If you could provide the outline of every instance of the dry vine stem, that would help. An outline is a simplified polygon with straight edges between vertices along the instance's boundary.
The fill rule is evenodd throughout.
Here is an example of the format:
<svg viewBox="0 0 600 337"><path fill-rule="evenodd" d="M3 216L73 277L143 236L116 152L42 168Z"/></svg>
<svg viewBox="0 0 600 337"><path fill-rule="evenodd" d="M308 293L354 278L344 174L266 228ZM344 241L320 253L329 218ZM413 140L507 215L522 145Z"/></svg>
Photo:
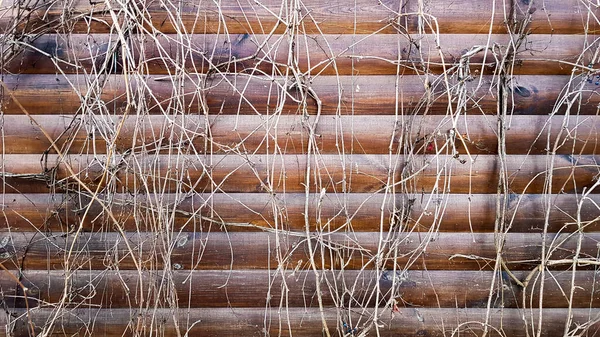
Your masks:
<svg viewBox="0 0 600 337"><path fill-rule="evenodd" d="M457 32L448 9L433 1L342 1L336 6L314 0L204 2L157 0L53 1L15 1L2 7L2 182L1 290L7 336L90 335L124 336L263 335L383 336L392 335L502 336L593 335L598 333L599 202L596 130L597 112L598 52L598 4L585 0L565 0L566 5L536 1L457 1L482 15ZM556 69L564 88L550 92L528 69ZM548 115L543 126L530 125L532 144L518 144L525 137L512 131L541 111ZM556 39L579 47L571 57L554 56ZM573 15L567 6L577 6L580 31L562 23ZM32 95L49 97L43 108ZM384 145L379 150L365 143L372 140ZM40 136L23 138L23 129ZM346 8L352 15L337 15Z"/></svg>

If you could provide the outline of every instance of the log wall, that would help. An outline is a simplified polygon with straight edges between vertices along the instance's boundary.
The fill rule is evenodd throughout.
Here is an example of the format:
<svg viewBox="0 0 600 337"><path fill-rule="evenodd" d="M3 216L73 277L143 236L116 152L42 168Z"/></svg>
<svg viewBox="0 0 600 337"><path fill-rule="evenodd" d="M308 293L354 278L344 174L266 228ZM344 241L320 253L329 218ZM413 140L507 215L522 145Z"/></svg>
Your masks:
<svg viewBox="0 0 600 337"><path fill-rule="evenodd" d="M600 146L599 4L588 0L432 1L402 0L211 1L11 1L2 4L2 70L0 94L0 268L0 336L513 336L593 336L600 333L600 182Z"/></svg>

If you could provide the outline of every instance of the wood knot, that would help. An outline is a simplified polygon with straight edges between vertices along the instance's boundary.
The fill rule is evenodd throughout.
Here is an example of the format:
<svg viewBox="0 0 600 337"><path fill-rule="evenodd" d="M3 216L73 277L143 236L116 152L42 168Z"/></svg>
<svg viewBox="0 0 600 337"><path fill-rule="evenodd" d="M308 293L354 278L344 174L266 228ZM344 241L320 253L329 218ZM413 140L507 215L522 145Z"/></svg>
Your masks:
<svg viewBox="0 0 600 337"><path fill-rule="evenodd" d="M513 88L513 92L518 95L522 97L529 97L531 96L531 92L526 87L520 86L516 86Z"/></svg>

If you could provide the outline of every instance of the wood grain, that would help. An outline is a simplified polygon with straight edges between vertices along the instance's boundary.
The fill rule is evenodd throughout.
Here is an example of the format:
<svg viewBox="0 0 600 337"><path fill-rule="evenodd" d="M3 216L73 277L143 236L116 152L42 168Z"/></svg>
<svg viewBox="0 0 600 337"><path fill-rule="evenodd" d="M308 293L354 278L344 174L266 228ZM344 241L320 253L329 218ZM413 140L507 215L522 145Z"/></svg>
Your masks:
<svg viewBox="0 0 600 337"><path fill-rule="evenodd" d="M305 75L353 75L439 74L445 72L456 74L459 66L466 72L477 74L497 71L509 45L514 42L506 35L468 34L399 36L395 35L320 35L295 38L292 49L288 36L252 35L242 34L224 36L212 35L193 35L188 38L167 35L154 39L145 37L131 42L132 50L139 50L141 65L152 74L171 74L182 67L195 72L236 72L276 74L284 76L295 67ZM534 34L527 37L516 52L510 71L517 75L570 75L573 71L580 73L589 69L593 54L586 46L594 43L594 39L578 35L556 35ZM189 49L185 56L180 56L180 47L183 43ZM294 65L290 65L289 55L294 50ZM483 49L469 57L464 56L478 48Z"/></svg>
<svg viewBox="0 0 600 337"><path fill-rule="evenodd" d="M316 140L313 144L322 154L336 154L341 152L347 154L431 153L448 141L451 148L460 154L496 154L498 150L497 117L493 115L465 116L455 120L445 116L322 116L315 126L315 117L285 116L171 116L107 117L97 119L93 130L87 127L85 119L74 115L41 115L33 117L35 124L27 116L9 115L3 117L4 129L0 144L5 154L55 153L51 142L44 136L46 132L63 153L83 153L92 152L103 154L107 152L109 139L119 152L144 149L167 154L173 147L186 148L196 153L209 153L219 154L243 152L264 154L278 149L287 154L306 154L310 127L315 127ZM505 141L507 154L544 154L557 143L556 154L600 154L600 142L598 138L599 116L514 116L508 119ZM112 135L109 130L122 123L119 135Z"/></svg>
<svg viewBox="0 0 600 337"><path fill-rule="evenodd" d="M186 271L171 271L167 274L160 270L139 273L135 271L91 271L81 270L70 274L68 293L72 303L85 306L97 305L114 308L127 308L132 304L141 303L140 296L147 302L168 301L171 297L166 285L172 285L175 297L171 299L181 307L204 308L235 307L235 308L277 306L282 299L282 290L285 289L285 302L291 307L317 307L315 278L311 271L286 272L251 270L224 271L220 270ZM505 272L495 278L492 271L398 271L394 282L394 271L385 271L378 274L374 271L337 270L323 272L321 282L323 304L330 307L341 301L346 306L373 306L377 303L375 294L380 293L379 306L385 306L393 292L400 307L485 308L492 287L495 300L491 302L493 307L515 308L521 306L524 292L526 304L539 304L540 280L535 279L527 289L522 289L511 280ZM55 303L60 301L65 291L65 272L44 270L14 274L26 288L30 308L42 303ZM569 271L553 271L545 274L543 304L544 308L568 308L568 300L563 294L570 292L573 274ZM600 295L596 290L600 284L600 280L594 271L577 271L574 276L575 289L572 304L573 308L600 307ZM9 278L1 278L0 285L6 303L14 307L25 307L23 289ZM342 295L345 287L355 289L351 300ZM529 272L515 271L514 275L523 282ZM189 286L199 283L203 286Z"/></svg>
<svg viewBox="0 0 600 337"><path fill-rule="evenodd" d="M571 316L570 335L600 335L599 289L600 193L581 198L598 180L599 69L595 60L600 9L589 0L451 1L393 0L213 1L74 1L62 2L37 1L30 18L10 32L15 11L1 10L0 29L7 44L26 41L23 53L2 67L0 98L0 264L9 270L0 270L0 336L30 336L55 319L50 336L142 336L322 336L324 321L335 336L377 334L364 328L373 322L381 324L379 336L480 336L489 313L489 336L536 336L538 321L544 337L562 334ZM524 21L526 38L517 51L506 87L494 75L510 41ZM498 107L507 107L505 163L498 155ZM308 127L314 123L319 118L310 160L307 155ZM91 188L101 192L93 198L70 175L67 165ZM496 195L503 164L509 189ZM318 279L311 267L308 241L315 247ZM32 41L18 34L53 31ZM467 60L461 57L480 45L484 47ZM554 166L551 188L544 172ZM498 220L499 207L505 207L507 219ZM133 53L122 65L124 47ZM290 49L298 65L290 68ZM413 179L389 187L415 172ZM319 310L317 293L322 296L324 308ZM64 294L65 306L54 311ZM378 305L378 320L369 318ZM390 310L391 299L397 302L398 310ZM531 277L525 290L518 284ZM289 75L292 68L306 74ZM510 233L500 236L497 226ZM3 9L17 1L2 2Z"/></svg>
<svg viewBox="0 0 600 337"><path fill-rule="evenodd" d="M160 200L162 207L157 207L157 202L152 196L111 194L110 197L101 195L93 202L83 194L79 196L32 194L7 194L3 195L1 204L3 211L0 215L0 232L67 232L81 225L85 231L112 231L113 223L107 212L111 212L125 230L162 231L168 225L180 230L244 232L258 231L278 228L301 232L305 227L305 195L290 193L270 195L265 193L230 194L201 194L189 196L163 195ZM491 194L397 195L351 193L346 195L326 194L310 194L308 200L310 225L312 230L342 230L346 227L358 232L388 230L392 222L408 231L425 232L434 229L443 232L493 232L496 218L496 196ZM600 195L591 195L585 201L572 194L542 195L526 194L520 196L510 195L507 201L507 223L513 232L541 233L547 224L547 232L577 232L578 203L581 203L579 217L583 224L586 232L600 232L600 223L594 220L600 216ZM546 207L550 207L549 217L546 221ZM157 221L166 215L169 221ZM100 202L109 210L103 210Z"/></svg>
<svg viewBox="0 0 600 337"><path fill-rule="evenodd" d="M179 310L174 313L169 309L151 309L147 310L127 309L73 309L58 316L54 334L70 336L84 333L85 327L93 324L95 333L109 337L119 337L158 329L162 336L177 336L186 334L205 337L240 336L258 336L264 333L265 328L271 335L292 336L320 336L322 332L322 317L332 333L343 335L346 331L342 324L350 318L350 326L357 326L357 333L370 323L366 318L353 313L349 310L328 310L321 314L317 309L291 308L281 311L274 309L234 308L207 309ZM479 336L484 332L481 322L485 322L486 309L453 309L409 308L393 314L388 310L382 310L380 320L384 327L380 328L380 336L446 336L454 331L462 336ZM531 329L531 322L537 323L539 310L527 311L528 325L522 319L523 311L518 309L492 310L489 316L489 326L499 329L506 335L515 336L526 336L527 328ZM546 337L555 336L557 331L563 332L568 313L566 309L545 309L542 314L544 319L541 328L540 335ZM592 321L585 330L594 336L600 328L596 315L588 309L573 309L573 326ZM28 320L23 309L11 310L11 321L18 317L11 331L14 336L28 336ZM52 313L49 309L34 309L29 312L31 321L40 329ZM489 329L490 336L499 336L495 329ZM175 330L174 319L178 322L179 330ZM370 315L372 311L368 310L364 315Z"/></svg>
<svg viewBox="0 0 600 337"><path fill-rule="evenodd" d="M106 34L80 34L74 35L46 34L38 37L30 43L23 45L22 50L18 57L7 63L2 65L3 71L15 74L46 74L69 73L79 73L122 72L119 57L120 48L118 36Z"/></svg>
<svg viewBox="0 0 600 337"><path fill-rule="evenodd" d="M169 35L132 37L127 48L132 51L137 62L134 66L150 74L174 74L182 68L194 73L222 72L227 73L235 72L273 74L286 77L294 68L306 76L331 75L353 75L439 74L443 72L455 75L459 68L466 73L494 73L502 63L504 54L511 43L511 38L507 35L493 34L411 35L403 36L383 34L371 35L312 35L293 38L293 49L290 45L290 37L283 35L238 34L212 35ZM122 73L120 42L117 37L106 34L76 35L68 36L49 34L34 40L19 57L5 66L6 72L18 74L55 74L60 71L66 73ZM594 55L589 45L593 45L593 38L580 35L556 35L534 34L526 37L515 54L510 66L511 73L518 75L569 75L574 72L583 73L594 68L589 66ZM290 63L289 53L293 50L294 64ZM465 56L477 48L481 49L469 57ZM182 55L181 45L185 45L186 52Z"/></svg>
<svg viewBox="0 0 600 337"><path fill-rule="evenodd" d="M114 192L148 193L171 192L181 189L185 191L246 193L265 192L305 192L307 183L311 192L345 192L362 193L383 192L390 188L411 193L438 191L446 193L496 193L500 171L498 156L489 155L474 156L472 164L467 156L433 155L406 156L368 155L346 155L342 158L337 155L316 155L308 162L307 155L190 155L186 154L168 155L142 155L113 156L109 164L105 155L89 156L67 156L63 158L56 155L5 155L1 163L4 173L2 180L8 193L20 192L25 193L49 192L49 186L60 190L72 189L85 190L71 175L67 165L89 189L101 184L101 189L109 182ZM570 193L594 187L598 172L598 156L574 156L564 155L555 157L553 163L551 193ZM546 156L506 156L505 163L508 188L513 193L541 193L547 189L545 179L549 168ZM309 163L313 173L307 182L305 176ZM102 178L108 168L108 178ZM595 188L592 193L600 192Z"/></svg>
<svg viewBox="0 0 600 337"><path fill-rule="evenodd" d="M173 82L161 76L129 77L133 102L144 107L150 114L169 114L173 112L195 115L238 114L242 115L317 114L317 103L304 89L298 90L292 81L275 78L239 74L235 75L189 78L177 84L174 91ZM322 115L396 115L429 114L442 115L451 114L495 114L497 107L497 95L494 78L484 76L478 90L479 80L458 83L451 79L453 96L463 83L467 99L464 110L456 111L456 103L448 104L447 85L442 77L421 78L416 76L361 76L354 78L347 76L326 76L313 79L310 88L322 101ZM7 75L3 80L12 95L5 92L0 97L5 115L23 114L22 110L13 100L13 95L30 114L74 114L83 106L93 105L94 101L101 100L103 104L97 113L122 115L127 105L124 77L115 75L102 77L69 75ZM508 112L517 115L573 114L595 115L600 102L599 87L593 82L589 84L585 77L553 76L524 76L513 78ZM567 104L573 99L580 103L577 107ZM562 96L563 89L568 89L569 96Z"/></svg>
<svg viewBox="0 0 600 337"><path fill-rule="evenodd" d="M307 240L303 232L284 232L276 234L262 233L183 232L179 233L159 232L128 232L123 235L116 232L100 233L81 232L77 237L68 233L58 233L44 234L27 232L4 234L6 245L0 249L3 264L6 268L26 270L98 269L117 268L124 270L140 268L147 269L201 270L258 269L281 268L293 270L310 268ZM340 268L343 264L345 269L372 269L379 258L387 269L393 269L395 264L397 269L458 270L493 270L497 254L496 239L494 233L446 233L432 234L414 233L390 235L388 241L380 242L380 232L351 232L345 235L341 232L325 235L319 244L316 236L310 237L316 247L315 260L319 269ZM539 265L541 258L541 248L546 240L548 260L568 260L574 257L579 239L581 243L579 258L582 262L578 269L585 268L585 259L590 259L597 262L597 243L600 238L599 233L567 234L549 234L545 237L537 233L507 233L500 254L510 270L532 270ZM571 262L548 267L562 269L572 267Z"/></svg>
<svg viewBox="0 0 600 337"><path fill-rule="evenodd" d="M322 32L332 34L372 33L377 32L389 33L421 31L447 33L505 33L510 29L514 31L516 23L525 19L531 14L530 30L536 33L581 34L587 30L590 34L597 33L598 25L593 19L587 20L586 12L590 11L598 17L598 9L591 4L574 0L543 3L520 1L512 3L493 2L489 3L473 0L462 0L449 3L427 2L420 11L418 0L409 0L401 4L390 0L379 1L371 0L324 2L317 0L305 0L297 11L302 20L297 26L300 31L313 34ZM282 6L279 0L265 0L258 4L251 2L224 1L217 3L198 4L190 0L182 1L178 6L178 14L175 18L166 14L164 6L156 1L138 1L129 3L128 11L144 17L143 23L148 31L156 30L165 33L175 33L182 30L188 33L202 34L227 32L236 34L283 33L286 28L295 28L290 20L295 8ZM74 2L69 10L71 20L71 30L75 32L109 32L112 20L105 2L91 2L79 0ZM64 12L60 5L36 9L27 24L20 27L25 32L61 19ZM111 6L122 20L119 3L110 1ZM12 16L5 16L0 23L1 28L9 25ZM97 20L88 20L91 14Z"/></svg>

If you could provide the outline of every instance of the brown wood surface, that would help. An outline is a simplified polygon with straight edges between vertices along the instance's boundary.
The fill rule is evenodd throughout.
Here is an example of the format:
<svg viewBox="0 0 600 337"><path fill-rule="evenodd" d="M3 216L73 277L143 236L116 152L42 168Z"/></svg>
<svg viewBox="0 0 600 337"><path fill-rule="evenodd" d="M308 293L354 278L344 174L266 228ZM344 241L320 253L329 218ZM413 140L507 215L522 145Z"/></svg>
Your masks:
<svg viewBox="0 0 600 337"><path fill-rule="evenodd" d="M423 16L419 17L419 1L413 0L400 3L390 0L369 0L325 2L317 0L302 1L298 14L301 19L298 26L298 31L313 34L322 32L333 34L371 33L376 32L391 33L420 31L420 26L425 32L456 33L507 33L507 24L513 31L514 23L525 19L530 12L532 21L528 27L534 33L581 34L586 30L593 35L599 27L594 17L587 19L588 9L598 17L598 9L592 3L573 0L540 2L536 1L494 2L485 2L473 0L463 0L451 2L429 2L422 5ZM166 33L175 33L181 31L198 34L223 32L261 34L272 32L283 33L288 25L293 28L291 18L295 9L285 6L278 0L266 0L259 3L228 0L217 3L199 3L189 0L178 3L178 15L175 19L167 14L161 3L153 1L137 1L128 3L129 13L139 14L148 31L157 30ZM92 2L79 0L73 2L67 17L75 20L69 30L77 32L108 32L113 22L105 2ZM29 23L20 27L27 31L64 18L65 12L61 6L50 6L35 11ZM116 12L119 19L123 19L119 3L111 1L111 6ZM0 23L0 27L6 27L13 17L6 15ZM90 12L96 20L89 21Z"/></svg>
<svg viewBox="0 0 600 337"><path fill-rule="evenodd" d="M49 320L56 318L52 336L90 335L95 336L159 335L166 336L322 336L322 319L334 334L350 336L363 333L373 306L380 306L381 336L480 336L489 304L491 336L532 336L539 312L517 308L544 305L541 337L562 336L568 315L573 316L572 335L600 335L599 249L600 235L600 193L581 201L581 193L596 185L599 176L597 131L600 81L591 63L600 29L598 4L580 0L453 1L387 0L300 1L298 10L279 0L243 1L75 1L68 4L42 3L18 30L33 33L64 23L64 27L33 41L22 54L2 66L0 136L0 264L9 270L0 270L0 336L29 336L31 327L38 333ZM468 60L469 77L459 78L455 66L474 47L490 44L501 55L521 20L529 20L528 35L515 57L508 93L506 128L507 176L505 236L495 234L501 161L497 155L498 77L491 77L500 60L482 50ZM93 190L101 183L95 202L76 182L65 163ZM320 111L312 156L307 156L309 128ZM304 76L292 77L287 66L290 47ZM426 165L425 169L408 182L386 191L389 176L395 183ZM311 267L308 241L315 247L319 284ZM543 280L538 279L544 243L549 264ZM10 11L0 15L0 30L4 33L13 18ZM67 157L60 160L42 130L46 131ZM122 47L135 52L124 71ZM554 166L552 188L545 185L545 170ZM168 16L164 6L177 6L176 16ZM574 331L589 319L594 321L586 331ZM317 298L319 286L325 308L320 313ZM54 313L53 308L66 295L65 307ZM132 15L144 25L130 30ZM391 297L398 302L398 311L389 311ZM516 283L533 277L525 290ZM187 77L168 78L175 69ZM571 260L579 250L577 272ZM407 272L373 271L382 267ZM575 291L572 304L567 299L572 286ZM164 64L163 55L178 61ZM499 255L507 265L496 264Z"/></svg>
<svg viewBox="0 0 600 337"><path fill-rule="evenodd" d="M485 34L465 34L410 36L386 35L327 35L300 37L294 40L294 57L301 73L313 75L391 75L400 74L456 72L462 56L476 48L483 47L481 51L461 61L469 63L465 67L476 73L491 73L501 64L505 51L512 41L508 35L489 35ZM259 70L268 74L290 75L289 63L290 43L287 36L251 35L242 34L225 36L209 35L195 35L183 39L170 34L156 39L144 38L131 41L132 49L143 48L141 64L152 74L170 74L182 66L191 71L207 72L212 71L254 73ZM570 75L575 67L576 72L586 71L594 52L585 50L595 40L578 35L533 35L528 36L517 51L511 71L515 74L544 75ZM182 43L189 49L183 60L179 56ZM491 50L486 52L486 45ZM165 61L165 58L176 61Z"/></svg>
<svg viewBox="0 0 600 337"><path fill-rule="evenodd" d="M309 221L312 230L332 230L350 228L355 231L378 231L382 225L388 231L392 217L397 227L401 222L406 230L425 232L433 228L442 232L493 232L496 214L496 195L489 194L460 195L456 194L442 195L396 195L351 193L346 195L327 194L322 197L318 194L311 194L308 199L309 207ZM142 196L120 195L98 196L125 230L162 231L167 224L156 220L165 213L176 229L189 230L243 232L277 228L299 231L305 229L305 195L290 193L271 195L265 194L224 194L219 193L177 197L173 195L163 195L161 201L170 208L158 212L155 199ZM0 203L3 211L0 215L0 232L59 232L73 230L81 224L85 231L110 231L114 229L111 219L98 202L92 203L86 217L84 215L91 200L83 195L79 196L32 194L4 194ZM544 209L550 204L550 211L547 226L547 232L573 232L577 230L577 206L581 202L580 218L586 232L600 231L600 223L594 220L600 216L600 195L591 195L584 201L578 201L578 196L570 194L544 195L525 194L509 196L507 208L507 224L512 232L542 233L546 222Z"/></svg>
<svg viewBox="0 0 600 337"><path fill-rule="evenodd" d="M68 336L86 333L86 327L93 326L95 335L118 337L149 332L150 328L160 331L161 336L211 336L217 337L228 336L262 336L266 327L271 335L292 336L322 336L322 318L324 318L330 331L336 335L345 333L343 323L357 326L357 334L370 323L368 319L372 310L365 311L363 317L347 309L338 310L332 309L321 313L318 309L290 308L285 310L257 308L216 308L184 310L177 311L174 315L171 309L73 309L58 315L53 335ZM448 336L455 330L461 336L478 336L482 334L487 311L483 309L453 309L409 308L393 314L388 310L381 311L379 321L384 326L379 330L381 336ZM539 310L525 311L516 309L491 310L489 317L490 336L499 336L498 330L502 331L502 336L526 336L527 327L531 330L531 324L537 327ZM28 336L29 322L33 323L38 332L52 313L51 309L36 309L31 311L29 316L23 314L23 309L15 309L11 311L11 321L18 317L12 330L13 336ZM542 313L543 321L541 328L541 336L550 337L563 332L568 313L566 309L544 309ZM586 326L584 333L588 332L592 337L600 328L596 313L587 309L573 309L573 329L588 321L594 322ZM525 313L528 322L526 327L522 317ZM174 319L177 319L179 331L175 330ZM350 323L346 322L350 311Z"/></svg>
<svg viewBox="0 0 600 337"><path fill-rule="evenodd" d="M282 298L282 289L286 289L285 301L291 307L318 307L314 274L310 271L285 272L250 270L224 271L220 270L152 272L122 271L90 271L82 270L69 274L68 289L68 305L99 305L117 308L140 304L140 296L145 302L166 301L170 298L168 285L172 284L175 297L171 298L181 307L265 307L268 297L270 305L277 306ZM525 290L517 285L505 272L494 277L494 271L412 271L397 272L395 281L393 271L376 272L372 271L337 270L322 272L321 284L323 304L329 307L340 301L346 306L374 306L378 292L380 305L385 306L393 293L400 309L412 307L485 308L491 287L494 299L490 304L495 308L509 308L522 307L523 291L527 305L538 305L541 280L535 278ZM39 270L13 274L27 289L28 306L33 308L43 303L58 303L65 292L65 273L61 271L51 271ZM543 308L566 308L569 304L568 298L573 276L571 271L553 271L545 274ZM574 276L575 291L571 306L577 308L596 307L600 306L600 295L597 290L600 285L600 277L593 271L577 271ZM5 303L14 307L25 308L25 300L22 287L7 276L0 280ZM530 272L515 271L514 276L524 282ZM356 289L351 299L343 295L345 287Z"/></svg>
<svg viewBox="0 0 600 337"><path fill-rule="evenodd" d="M293 81L275 80L271 78L239 74L224 76L217 75L206 80L201 76L183 81L183 85L177 83L175 93L172 81L159 75L146 77L142 80L138 77L129 77L133 100L139 104L143 102L150 114L163 114L177 109L187 114L240 114L244 115L303 114L302 104L293 100L303 97L296 87L288 90L283 88L293 85ZM448 114L450 105L456 115L456 103L449 104L443 77L429 77L430 90L425 90L427 79L416 76L362 76L354 78L347 76L326 76L313 79L310 87L322 102L322 114L361 115L375 115ZM97 99L102 99L106 109L105 113L122 114L127 104L124 77L115 75L97 78L92 76L62 75L6 75L3 81L14 96L30 114L74 114L83 105L91 105ZM567 101L560 95L568 84L571 93L567 99L582 102L569 110L570 114L596 115L600 103L599 86L587 82L586 77L577 77L572 80L567 76L524 75L513 78L508 112L517 115L547 115L551 113L565 114ZM497 93L489 76L483 76L480 89L474 90L479 83L478 79L465 83L465 89L470 99L466 104L466 113L479 115L482 111L488 115L497 111ZM24 114L21 109L5 91L1 97L4 114ZM313 115L317 112L317 102L305 93L308 114ZM88 95L89 82L99 83L100 95L95 90ZM277 104L283 97L287 97L283 106ZM453 92L458 88L452 80Z"/></svg>
<svg viewBox="0 0 600 337"><path fill-rule="evenodd" d="M194 115L166 117L157 115L134 117L103 117L95 120L95 130L85 126L87 122L82 117L70 115L41 115L30 118L22 115L3 116L3 136L0 140L0 146L6 154L55 153L51 141L46 138L44 132L65 152L73 154L93 152L103 154L107 152L107 139L115 139L114 146L120 152L141 148L166 154L174 147L188 149L198 153L233 153L237 151L263 154L278 149L287 154L307 153L309 127L314 125L315 117L304 118L300 116L213 116L207 117ZM320 153L373 154L398 153L434 153L436 144L439 148L447 141L459 154L494 154L498 153L497 116L472 115L458 118L455 125L451 117L431 116L322 116L315 127L316 145ZM557 143L556 154L600 154L599 141L600 116L513 116L506 121L505 141L507 154L545 154ZM122 123L122 128L117 136L111 136L108 131Z"/></svg>
<svg viewBox="0 0 600 337"><path fill-rule="evenodd" d="M503 62L503 57L512 41L508 35L489 35L484 34L421 35L402 36L394 35L319 35L294 38L294 59L300 72L312 75L386 75L423 73L438 74L443 72L456 73L461 61L463 70L467 69L474 74L491 73ZM275 74L283 76L293 73L287 67L297 68L289 62L290 37L283 35L231 35L193 35L184 37L172 35L134 37L129 42L129 48L134 51L138 69L142 67L150 74L172 74L182 67L193 72L235 72ZM60 72L71 73L122 72L120 42L116 36L98 34L94 35L73 34L67 38L62 35L48 34L37 39L16 59L5 66L8 73L53 74ZM594 43L593 38L580 35L557 35L535 34L527 37L517 51L510 70L515 74L544 75L570 75L574 70L579 73L586 72L593 56L593 51L588 46ZM483 49L468 58L461 58L476 48ZM186 53L181 57L181 45L185 45Z"/></svg>
<svg viewBox="0 0 600 337"><path fill-rule="evenodd" d="M3 72L18 74L22 73L33 74L83 73L115 72L120 68L118 56L119 43L118 36L105 34L81 34L73 35L47 34L39 37L23 47L23 51L9 63L3 65Z"/></svg>
<svg viewBox="0 0 600 337"><path fill-rule="evenodd" d="M10 269L32 270L95 269L118 268L122 270L141 268L160 268L209 270L214 269L263 269L279 267L292 270L310 268L308 246L304 232L259 233L185 232L179 233L149 232L107 233L79 233L76 238L73 233L21 233L3 234L5 246L0 249L3 265ZM379 257L375 257L380 243L380 232L352 232L345 234L339 233L326 235L320 245L312 235L318 269L340 268L343 263L345 269L369 269L374 267L375 259L381 258L386 268L393 268L394 262L398 269L459 270L493 270L497 254L496 239L494 233L447 233L429 234L417 233L390 235L390 241L383 242ZM538 233L508 233L504 238L502 257L508 267L515 270L532 270L539 265L542 244L546 240L548 260L572 259L580 238L578 234L549 234L544 237ZM597 262L598 250L597 243L600 238L599 233L586 233L581 235L581 247L579 259L591 259ZM550 267L562 269L572 266L569 262Z"/></svg>
<svg viewBox="0 0 600 337"><path fill-rule="evenodd" d="M473 162L466 156L455 157L448 155L391 156L385 155L346 155L342 157L338 155L312 155L310 162L311 174L310 181L306 182L308 155L197 155L175 154L161 155L113 156L109 164L106 155L90 156L71 155L61 159L58 155L5 155L1 162L5 192L19 192L24 193L49 192L48 186L60 189L84 189L71 175L67 166L90 188L96 189L96 185L102 184L101 189L109 181L117 192L149 193L168 192L179 190L206 192L305 192L307 183L311 192L351 192L355 193L382 192L393 186L397 192L427 192L437 190L447 193L496 193L501 167L498 156L490 155L473 156ZM570 193L592 188L598 176L598 156L579 156L561 155L554 158L553 164L551 193ZM504 159L509 192L518 193L541 193L546 190L545 179L551 164L546 156L509 155ZM107 164L110 170L107 177L103 178ZM593 193L600 192L594 187Z"/></svg>

